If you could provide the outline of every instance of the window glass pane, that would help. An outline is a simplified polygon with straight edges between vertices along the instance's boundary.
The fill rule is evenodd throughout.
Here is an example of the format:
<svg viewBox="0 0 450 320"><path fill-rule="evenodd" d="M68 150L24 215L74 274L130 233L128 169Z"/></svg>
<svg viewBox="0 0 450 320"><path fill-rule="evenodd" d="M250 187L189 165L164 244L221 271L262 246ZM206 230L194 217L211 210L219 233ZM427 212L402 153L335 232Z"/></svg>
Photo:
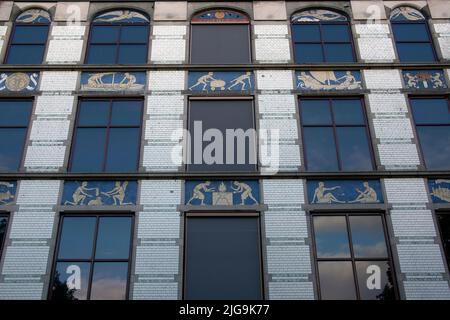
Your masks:
<svg viewBox="0 0 450 320"><path fill-rule="evenodd" d="M321 300L352 300L356 299L355 285L353 272L351 262L330 262L320 261L318 264L320 284Z"/></svg>
<svg viewBox="0 0 450 320"><path fill-rule="evenodd" d="M30 100L0 100L0 126L28 126L33 102Z"/></svg>
<svg viewBox="0 0 450 320"><path fill-rule="evenodd" d="M410 23L400 23L402 24L393 23L392 26L396 41L404 41L409 42L407 41L416 42L425 41L429 41L429 37L426 24Z"/></svg>
<svg viewBox="0 0 450 320"><path fill-rule="evenodd" d="M19 168L21 163L23 150L27 131L27 129L15 128L0 128L0 171L17 171Z"/></svg>
<svg viewBox="0 0 450 320"><path fill-rule="evenodd" d="M360 171L371 170L373 169L371 156L369 142L367 137L366 128L356 127L351 127L343 128L336 128L337 137L339 146L339 154L341 161L342 170L355 171Z"/></svg>
<svg viewBox="0 0 450 320"><path fill-rule="evenodd" d="M253 130L247 131L254 128L254 117L252 101L248 100L219 100L197 101L190 101L189 114L189 131L192 137L191 142L191 164L187 166L189 171L256 171L256 144ZM202 134L209 129L218 130L216 135L210 138L212 141L203 141L202 148L199 153L199 158L198 165L195 161L194 154L196 150L194 144L196 143L194 122L202 122L197 124L197 128L201 130ZM240 140L229 135L230 145L234 140L234 157L227 165L226 156L226 129L232 130L241 129L248 134L245 138L241 136ZM223 155L215 154L214 149L210 153L206 148L219 135L216 151L219 153L221 145ZM207 162L201 153L212 157L211 162ZM238 154L241 155L242 161L238 162ZM220 141L220 136L223 137L223 145ZM218 163L211 163L216 159Z"/></svg>
<svg viewBox="0 0 450 320"><path fill-rule="evenodd" d="M219 299L254 300L262 298L261 285L261 273L258 222L258 218L249 218L245 217L235 218L187 218L186 251L185 299L209 299L214 300Z"/></svg>
<svg viewBox="0 0 450 320"><path fill-rule="evenodd" d="M322 44L295 44L295 62L298 63L306 63L323 62Z"/></svg>
<svg viewBox="0 0 450 320"><path fill-rule="evenodd" d="M129 255L131 230L131 217L101 217L99 221L98 234L97 238L96 253L95 255L96 259L129 259Z"/></svg>
<svg viewBox="0 0 450 320"><path fill-rule="evenodd" d="M142 43L146 44L148 40L148 26L122 26L120 38L120 42L123 43Z"/></svg>
<svg viewBox="0 0 450 320"><path fill-rule="evenodd" d="M450 123L450 114L448 102L446 99L436 99L428 98L426 99L411 99L411 106L414 118L416 124L432 124L434 123L439 124Z"/></svg>
<svg viewBox="0 0 450 320"><path fill-rule="evenodd" d="M56 266L53 281L51 299L54 300L86 300L89 283L90 263L84 262L59 262Z"/></svg>
<svg viewBox="0 0 450 320"><path fill-rule="evenodd" d="M114 64L116 63L116 59L117 53L116 54L117 46L115 45L98 45L90 44L88 50L88 55L87 62L85 63L92 64Z"/></svg>
<svg viewBox="0 0 450 320"><path fill-rule="evenodd" d="M6 231L8 223L8 221L7 217L0 217L0 251L1 249L2 251L3 246L3 242L6 235ZM1 254L1 250L0 252L0 256Z"/></svg>
<svg viewBox="0 0 450 320"><path fill-rule="evenodd" d="M430 43L397 43L397 49L400 61L405 62L431 61L435 61L435 58L432 47Z"/></svg>
<svg viewBox="0 0 450 320"><path fill-rule="evenodd" d="M349 33L349 29L348 25L330 24L322 24L322 31L323 41L326 42L349 42L351 41Z"/></svg>
<svg viewBox="0 0 450 320"><path fill-rule="evenodd" d="M45 45L10 45L8 52L7 64L40 64L42 63L45 47Z"/></svg>
<svg viewBox="0 0 450 320"><path fill-rule="evenodd" d="M141 125L142 107L142 101L130 100L120 100L116 101L113 101L112 108L111 125L130 125L139 126Z"/></svg>
<svg viewBox="0 0 450 320"><path fill-rule="evenodd" d="M303 128L304 144L308 170L311 171L338 171L338 166L335 143L332 128L319 128L307 127Z"/></svg>
<svg viewBox="0 0 450 320"><path fill-rule="evenodd" d="M293 39L294 42L319 42L321 41L320 32L320 28L318 24L317 25L295 24L297 25L292 25Z"/></svg>
<svg viewBox="0 0 450 320"><path fill-rule="evenodd" d="M325 99L319 100L314 100L306 99L304 100L300 100L300 108L302 117L301 120L303 125L319 125L317 124L323 125L332 124L332 121L330 109L330 104L329 100Z"/></svg>
<svg viewBox="0 0 450 320"><path fill-rule="evenodd" d="M12 42L15 44L45 44L47 41L48 32L49 26L45 25L26 25L28 26L22 25L16 25L14 31Z"/></svg>
<svg viewBox="0 0 450 320"><path fill-rule="evenodd" d="M120 262L98 262L94 264L91 292L91 300L126 300L126 293L128 274L128 263Z"/></svg>
<svg viewBox="0 0 450 320"><path fill-rule="evenodd" d="M80 109L78 117L78 125L83 126L107 126L109 121L109 113L110 101L100 100L85 100L80 103Z"/></svg>
<svg viewBox="0 0 450 320"><path fill-rule="evenodd" d="M218 24L216 25L191 25L191 62L203 64L220 64L247 63L251 62L250 51L250 46L249 27L246 23L245 25Z"/></svg>
<svg viewBox="0 0 450 320"><path fill-rule="evenodd" d="M446 169L450 169L450 126L417 126L416 130L418 134L422 151L425 161L426 167L433 170Z"/></svg>
<svg viewBox="0 0 450 320"><path fill-rule="evenodd" d="M352 45L350 44L333 44L327 43L329 44L324 44L325 60L325 61L330 62L352 62L354 61Z"/></svg>
<svg viewBox="0 0 450 320"><path fill-rule="evenodd" d="M444 249L448 265L450 262L450 214L446 213L448 214L442 214L438 215L438 219L439 227L443 244Z"/></svg>
<svg viewBox="0 0 450 320"><path fill-rule="evenodd" d="M352 240L354 256L357 258L386 258L388 257L382 221L380 216L350 216L349 218Z"/></svg>
<svg viewBox="0 0 450 320"><path fill-rule="evenodd" d="M100 26L94 25L96 26L92 26L91 37L90 43L114 43L118 42L119 38L119 33L120 27L118 26Z"/></svg>
<svg viewBox="0 0 450 320"><path fill-rule="evenodd" d="M361 299L366 300L394 300L395 296L393 283L392 272L387 262L383 261L356 261L356 273L357 271L359 290ZM380 281L375 281L378 274L380 277Z"/></svg>
<svg viewBox="0 0 450 320"><path fill-rule="evenodd" d="M317 258L343 258L350 257L350 252L347 229L345 217L343 216L331 216L327 217L323 216L314 216L313 221Z"/></svg>
<svg viewBox="0 0 450 320"><path fill-rule="evenodd" d="M364 116L361 103L361 100L357 99L336 99L332 101L332 105L335 123L338 125L363 125L365 124L364 120Z"/></svg>
<svg viewBox="0 0 450 320"><path fill-rule="evenodd" d="M119 56L118 63L121 64L133 64L146 63L147 61L147 46L145 45L120 45L119 50Z"/></svg>
<svg viewBox="0 0 450 320"><path fill-rule="evenodd" d="M60 236L59 250L58 259L90 259L92 255L94 236L96 224L96 217L64 217L62 221L63 224Z"/></svg>
<svg viewBox="0 0 450 320"><path fill-rule="evenodd" d="M109 134L109 139L107 155L107 161L105 170L109 172L133 172L137 170L137 166L140 142L140 128L111 128Z"/></svg>
<svg viewBox="0 0 450 320"><path fill-rule="evenodd" d="M92 128L78 128L76 131L74 149L71 162L71 171L76 172L98 172L103 170L103 165L106 140L106 129Z"/></svg>

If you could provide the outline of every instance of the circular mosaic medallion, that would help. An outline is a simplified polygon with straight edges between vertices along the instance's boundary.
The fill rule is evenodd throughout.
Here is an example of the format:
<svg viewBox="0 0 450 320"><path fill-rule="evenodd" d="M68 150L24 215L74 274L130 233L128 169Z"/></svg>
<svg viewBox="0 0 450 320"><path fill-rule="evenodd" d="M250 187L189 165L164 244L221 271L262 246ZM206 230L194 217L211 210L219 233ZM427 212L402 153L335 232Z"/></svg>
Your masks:
<svg viewBox="0 0 450 320"><path fill-rule="evenodd" d="M21 91L25 89L28 85L30 80L30 78L27 74L23 73L13 73L8 76L5 83L6 84L6 88L11 91Z"/></svg>
<svg viewBox="0 0 450 320"><path fill-rule="evenodd" d="M218 11L215 13L215 17L218 19L223 19L225 17L225 13L222 11Z"/></svg>

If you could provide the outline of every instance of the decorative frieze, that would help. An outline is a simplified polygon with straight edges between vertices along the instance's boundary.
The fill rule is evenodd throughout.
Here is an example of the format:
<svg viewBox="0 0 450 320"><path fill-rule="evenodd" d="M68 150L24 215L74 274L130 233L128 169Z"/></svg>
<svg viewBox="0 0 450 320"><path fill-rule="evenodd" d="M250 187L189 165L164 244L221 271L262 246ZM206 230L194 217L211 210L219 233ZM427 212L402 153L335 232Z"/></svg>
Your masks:
<svg viewBox="0 0 450 320"><path fill-rule="evenodd" d="M295 75L296 81L296 89L302 91L311 91L315 90L322 91L331 91L352 90L363 89L360 71L296 71Z"/></svg>
<svg viewBox="0 0 450 320"><path fill-rule="evenodd" d="M0 74L0 92L19 92L23 93L28 92L33 92L37 90L39 79L39 72L7 72Z"/></svg>
<svg viewBox="0 0 450 320"><path fill-rule="evenodd" d="M322 181L316 180L307 180L308 200L310 204L365 204L372 203L370 204L382 203L384 202L379 180L326 180Z"/></svg>
<svg viewBox="0 0 450 320"><path fill-rule="evenodd" d="M230 91L234 92L249 93L255 91L254 77L253 72L249 71L216 72L212 71L206 72L198 72L194 71L189 73L188 78L188 90L192 92L196 92L209 93L213 92L220 93L225 93Z"/></svg>

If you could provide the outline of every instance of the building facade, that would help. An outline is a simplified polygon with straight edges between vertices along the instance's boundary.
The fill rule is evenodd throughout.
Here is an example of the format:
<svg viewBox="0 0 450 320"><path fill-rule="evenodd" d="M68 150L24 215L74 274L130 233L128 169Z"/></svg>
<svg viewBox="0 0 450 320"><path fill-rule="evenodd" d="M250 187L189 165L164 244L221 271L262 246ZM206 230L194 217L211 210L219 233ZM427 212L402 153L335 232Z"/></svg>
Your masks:
<svg viewBox="0 0 450 320"><path fill-rule="evenodd" d="M446 299L450 299L449 278L450 244L450 0L397 1L89 1L0 1L0 299Z"/></svg>

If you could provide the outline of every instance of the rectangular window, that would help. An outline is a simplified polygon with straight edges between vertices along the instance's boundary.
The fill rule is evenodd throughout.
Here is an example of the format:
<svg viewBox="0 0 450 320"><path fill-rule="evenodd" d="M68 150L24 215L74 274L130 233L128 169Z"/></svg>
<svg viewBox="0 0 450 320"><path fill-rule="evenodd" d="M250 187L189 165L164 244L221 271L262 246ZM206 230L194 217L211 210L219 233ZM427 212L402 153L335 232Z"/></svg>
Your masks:
<svg viewBox="0 0 450 320"><path fill-rule="evenodd" d="M447 264L447 266L450 266L450 213L448 212L438 213L437 218L442 242L446 258Z"/></svg>
<svg viewBox="0 0 450 320"><path fill-rule="evenodd" d="M432 61L436 60L434 49L426 22L415 22L411 23L405 22L393 22L391 23L395 40L399 58L400 61L405 62Z"/></svg>
<svg viewBox="0 0 450 320"><path fill-rule="evenodd" d="M189 108L189 118L188 123L191 140L189 152L190 156L190 162L187 167L188 171L206 171L211 172L218 171L222 172L227 171L256 171L257 164L256 145L256 136L254 120L253 101L249 100L191 100Z"/></svg>
<svg viewBox="0 0 450 320"><path fill-rule="evenodd" d="M143 101L140 99L109 99L107 100L95 99L80 100L78 111L76 129L74 136L72 149L71 164L70 170L73 172L135 172L138 167L140 148L141 127L143 107Z"/></svg>
<svg viewBox="0 0 450 320"><path fill-rule="evenodd" d="M6 236L8 224L8 216L4 215L0 215L0 259L1 259L3 251L3 247Z"/></svg>
<svg viewBox="0 0 450 320"><path fill-rule="evenodd" d="M129 215L92 215L74 216L68 215L61 218L58 242L51 291L51 300L122 300L127 299L129 280L129 270L131 258L131 248L133 232L133 217Z"/></svg>
<svg viewBox="0 0 450 320"><path fill-rule="evenodd" d="M0 101L0 172L9 172L18 171L20 167L22 159L23 151L26 139L32 110L33 100L29 99L20 100L16 99L12 100L6 99Z"/></svg>
<svg viewBox="0 0 450 320"><path fill-rule="evenodd" d="M424 161L427 169L436 170L443 170L450 169L450 105L448 99L444 98L429 98L418 97L410 99L410 103L418 137Z"/></svg>
<svg viewBox="0 0 450 320"><path fill-rule="evenodd" d="M193 24L191 27L191 63L198 64L245 64L251 62L250 51L250 33L248 24L219 24L215 25L209 24Z"/></svg>
<svg viewBox="0 0 450 320"><path fill-rule="evenodd" d="M31 25L15 25L12 34L7 54L6 64L41 64L43 60L48 35L49 27L48 25Z"/></svg>
<svg viewBox="0 0 450 320"><path fill-rule="evenodd" d="M373 169L373 160L371 147L364 106L361 99L357 98L334 98L332 99L300 99L299 103L305 155L306 165L309 171L369 171Z"/></svg>
<svg viewBox="0 0 450 320"><path fill-rule="evenodd" d="M263 298L262 287L262 280L259 225L259 217L191 217L186 217L185 255L184 299L201 300L255 300Z"/></svg>
<svg viewBox="0 0 450 320"><path fill-rule="evenodd" d="M355 214L336 215L326 214L320 215L312 214L312 220L314 237L316 265L318 273L319 293L321 300L336 300L340 299L351 300L355 299L372 300L386 300L395 299L395 293L392 267L386 239L384 222L382 215L361 215Z"/></svg>
<svg viewBox="0 0 450 320"><path fill-rule="evenodd" d="M347 22L341 23L334 22L330 23L320 22L322 23L309 23L293 24L292 29L295 57L295 62L302 64L309 63L332 62L340 63L341 62L354 62L355 59L350 28Z"/></svg>

